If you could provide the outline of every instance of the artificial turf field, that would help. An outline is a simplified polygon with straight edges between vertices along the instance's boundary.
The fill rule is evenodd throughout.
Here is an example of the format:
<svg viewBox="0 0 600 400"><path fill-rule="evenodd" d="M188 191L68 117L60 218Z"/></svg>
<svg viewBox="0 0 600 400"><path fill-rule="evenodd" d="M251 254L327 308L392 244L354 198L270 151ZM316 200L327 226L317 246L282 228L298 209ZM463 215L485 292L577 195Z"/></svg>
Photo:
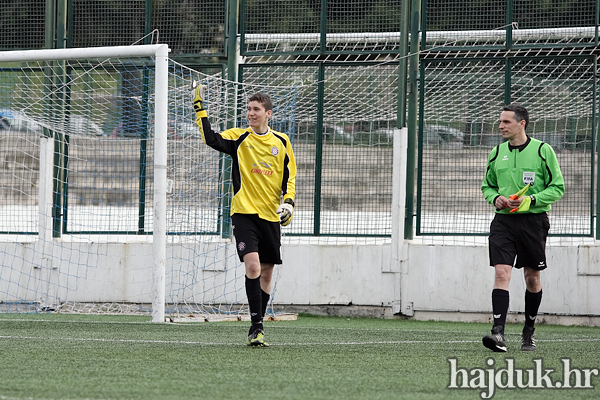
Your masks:
<svg viewBox="0 0 600 400"><path fill-rule="evenodd" d="M459 368L494 369L507 368L507 358L519 369L533 369L535 359L542 359L544 369L557 369L549 377L555 381L562 380L563 358L570 358L572 367L586 368L592 372L600 369L600 327L538 325L536 331L538 348L536 352L520 352L520 325L506 325L507 353L493 353L482 346L480 338L490 330L489 324L388 320L300 315L296 321L265 322L268 348L250 348L245 345L247 322L211 322L180 324L153 324L149 317L40 314L0 314L0 399L337 399L476 399L491 392L480 388L449 389L451 357ZM600 377L591 374L592 389L559 388L494 389L494 399L600 399ZM488 366L493 360L495 367Z"/></svg>

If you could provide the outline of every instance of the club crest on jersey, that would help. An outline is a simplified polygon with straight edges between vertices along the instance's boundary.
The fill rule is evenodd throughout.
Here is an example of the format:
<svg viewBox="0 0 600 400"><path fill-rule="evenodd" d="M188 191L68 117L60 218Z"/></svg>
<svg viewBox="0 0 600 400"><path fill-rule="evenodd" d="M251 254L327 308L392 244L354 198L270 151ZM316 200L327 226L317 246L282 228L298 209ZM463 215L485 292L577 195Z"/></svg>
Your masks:
<svg viewBox="0 0 600 400"><path fill-rule="evenodd" d="M272 146L271 153L273 156L277 156L279 152L279 149L278 148L274 146L273 148Z"/></svg>

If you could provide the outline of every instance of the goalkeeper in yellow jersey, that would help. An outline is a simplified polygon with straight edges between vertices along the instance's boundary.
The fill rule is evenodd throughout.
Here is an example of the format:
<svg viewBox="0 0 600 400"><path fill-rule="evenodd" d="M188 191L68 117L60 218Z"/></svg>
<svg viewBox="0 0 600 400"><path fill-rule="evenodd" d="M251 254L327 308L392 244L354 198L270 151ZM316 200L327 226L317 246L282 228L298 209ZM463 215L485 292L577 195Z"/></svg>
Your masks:
<svg viewBox="0 0 600 400"><path fill-rule="evenodd" d="M291 223L294 210L296 163L290 140L287 135L273 130L268 126L268 121L272 114L272 102L268 95L261 93L256 93L249 98L247 110L248 129L232 128L220 133L213 131L203 105L206 89L205 85L194 85L192 95L197 124L203 140L209 147L232 156L232 172L233 194L231 206L231 218L238 255L245 265L245 283L252 323L248 336L247 345L252 346L268 346L265 340L263 321L270 295L270 288L274 265L282 263L280 251L281 243L281 225L286 226Z"/></svg>

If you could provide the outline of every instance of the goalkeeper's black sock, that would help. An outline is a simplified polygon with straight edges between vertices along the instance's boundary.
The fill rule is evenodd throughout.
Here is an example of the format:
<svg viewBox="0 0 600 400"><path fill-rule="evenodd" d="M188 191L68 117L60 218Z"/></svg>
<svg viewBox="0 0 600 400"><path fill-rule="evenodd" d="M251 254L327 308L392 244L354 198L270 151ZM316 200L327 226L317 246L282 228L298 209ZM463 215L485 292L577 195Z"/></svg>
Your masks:
<svg viewBox="0 0 600 400"><path fill-rule="evenodd" d="M266 310L270 299L270 295L261 289L262 297L262 313L263 319L266 315Z"/></svg>
<svg viewBox="0 0 600 400"><path fill-rule="evenodd" d="M541 301L542 297L542 293L541 289L538 293L533 293L527 290L526 289L525 296L525 326L532 327L534 326L537 315Z"/></svg>
<svg viewBox="0 0 600 400"><path fill-rule="evenodd" d="M262 290L260 284L260 277L253 279L251 279L246 276L245 283L246 292L248 300L252 325L250 330L250 334L257 329L263 329L262 306Z"/></svg>
<svg viewBox="0 0 600 400"><path fill-rule="evenodd" d="M505 290L501 289L493 289L492 294L492 302L493 314L494 326L502 326L502 333L503 333L509 306L509 292Z"/></svg>

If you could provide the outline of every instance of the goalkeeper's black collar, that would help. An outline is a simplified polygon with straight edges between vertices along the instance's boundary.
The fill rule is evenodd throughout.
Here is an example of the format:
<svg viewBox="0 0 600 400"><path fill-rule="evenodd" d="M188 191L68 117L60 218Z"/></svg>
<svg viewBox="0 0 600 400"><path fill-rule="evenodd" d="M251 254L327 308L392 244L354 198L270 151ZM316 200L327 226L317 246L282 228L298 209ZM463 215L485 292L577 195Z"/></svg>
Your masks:
<svg viewBox="0 0 600 400"><path fill-rule="evenodd" d="M516 149L520 151L523 151L531 141L531 136L530 138L527 134L527 140L524 144L517 146L513 146L509 143L508 145L509 149L511 152Z"/></svg>

